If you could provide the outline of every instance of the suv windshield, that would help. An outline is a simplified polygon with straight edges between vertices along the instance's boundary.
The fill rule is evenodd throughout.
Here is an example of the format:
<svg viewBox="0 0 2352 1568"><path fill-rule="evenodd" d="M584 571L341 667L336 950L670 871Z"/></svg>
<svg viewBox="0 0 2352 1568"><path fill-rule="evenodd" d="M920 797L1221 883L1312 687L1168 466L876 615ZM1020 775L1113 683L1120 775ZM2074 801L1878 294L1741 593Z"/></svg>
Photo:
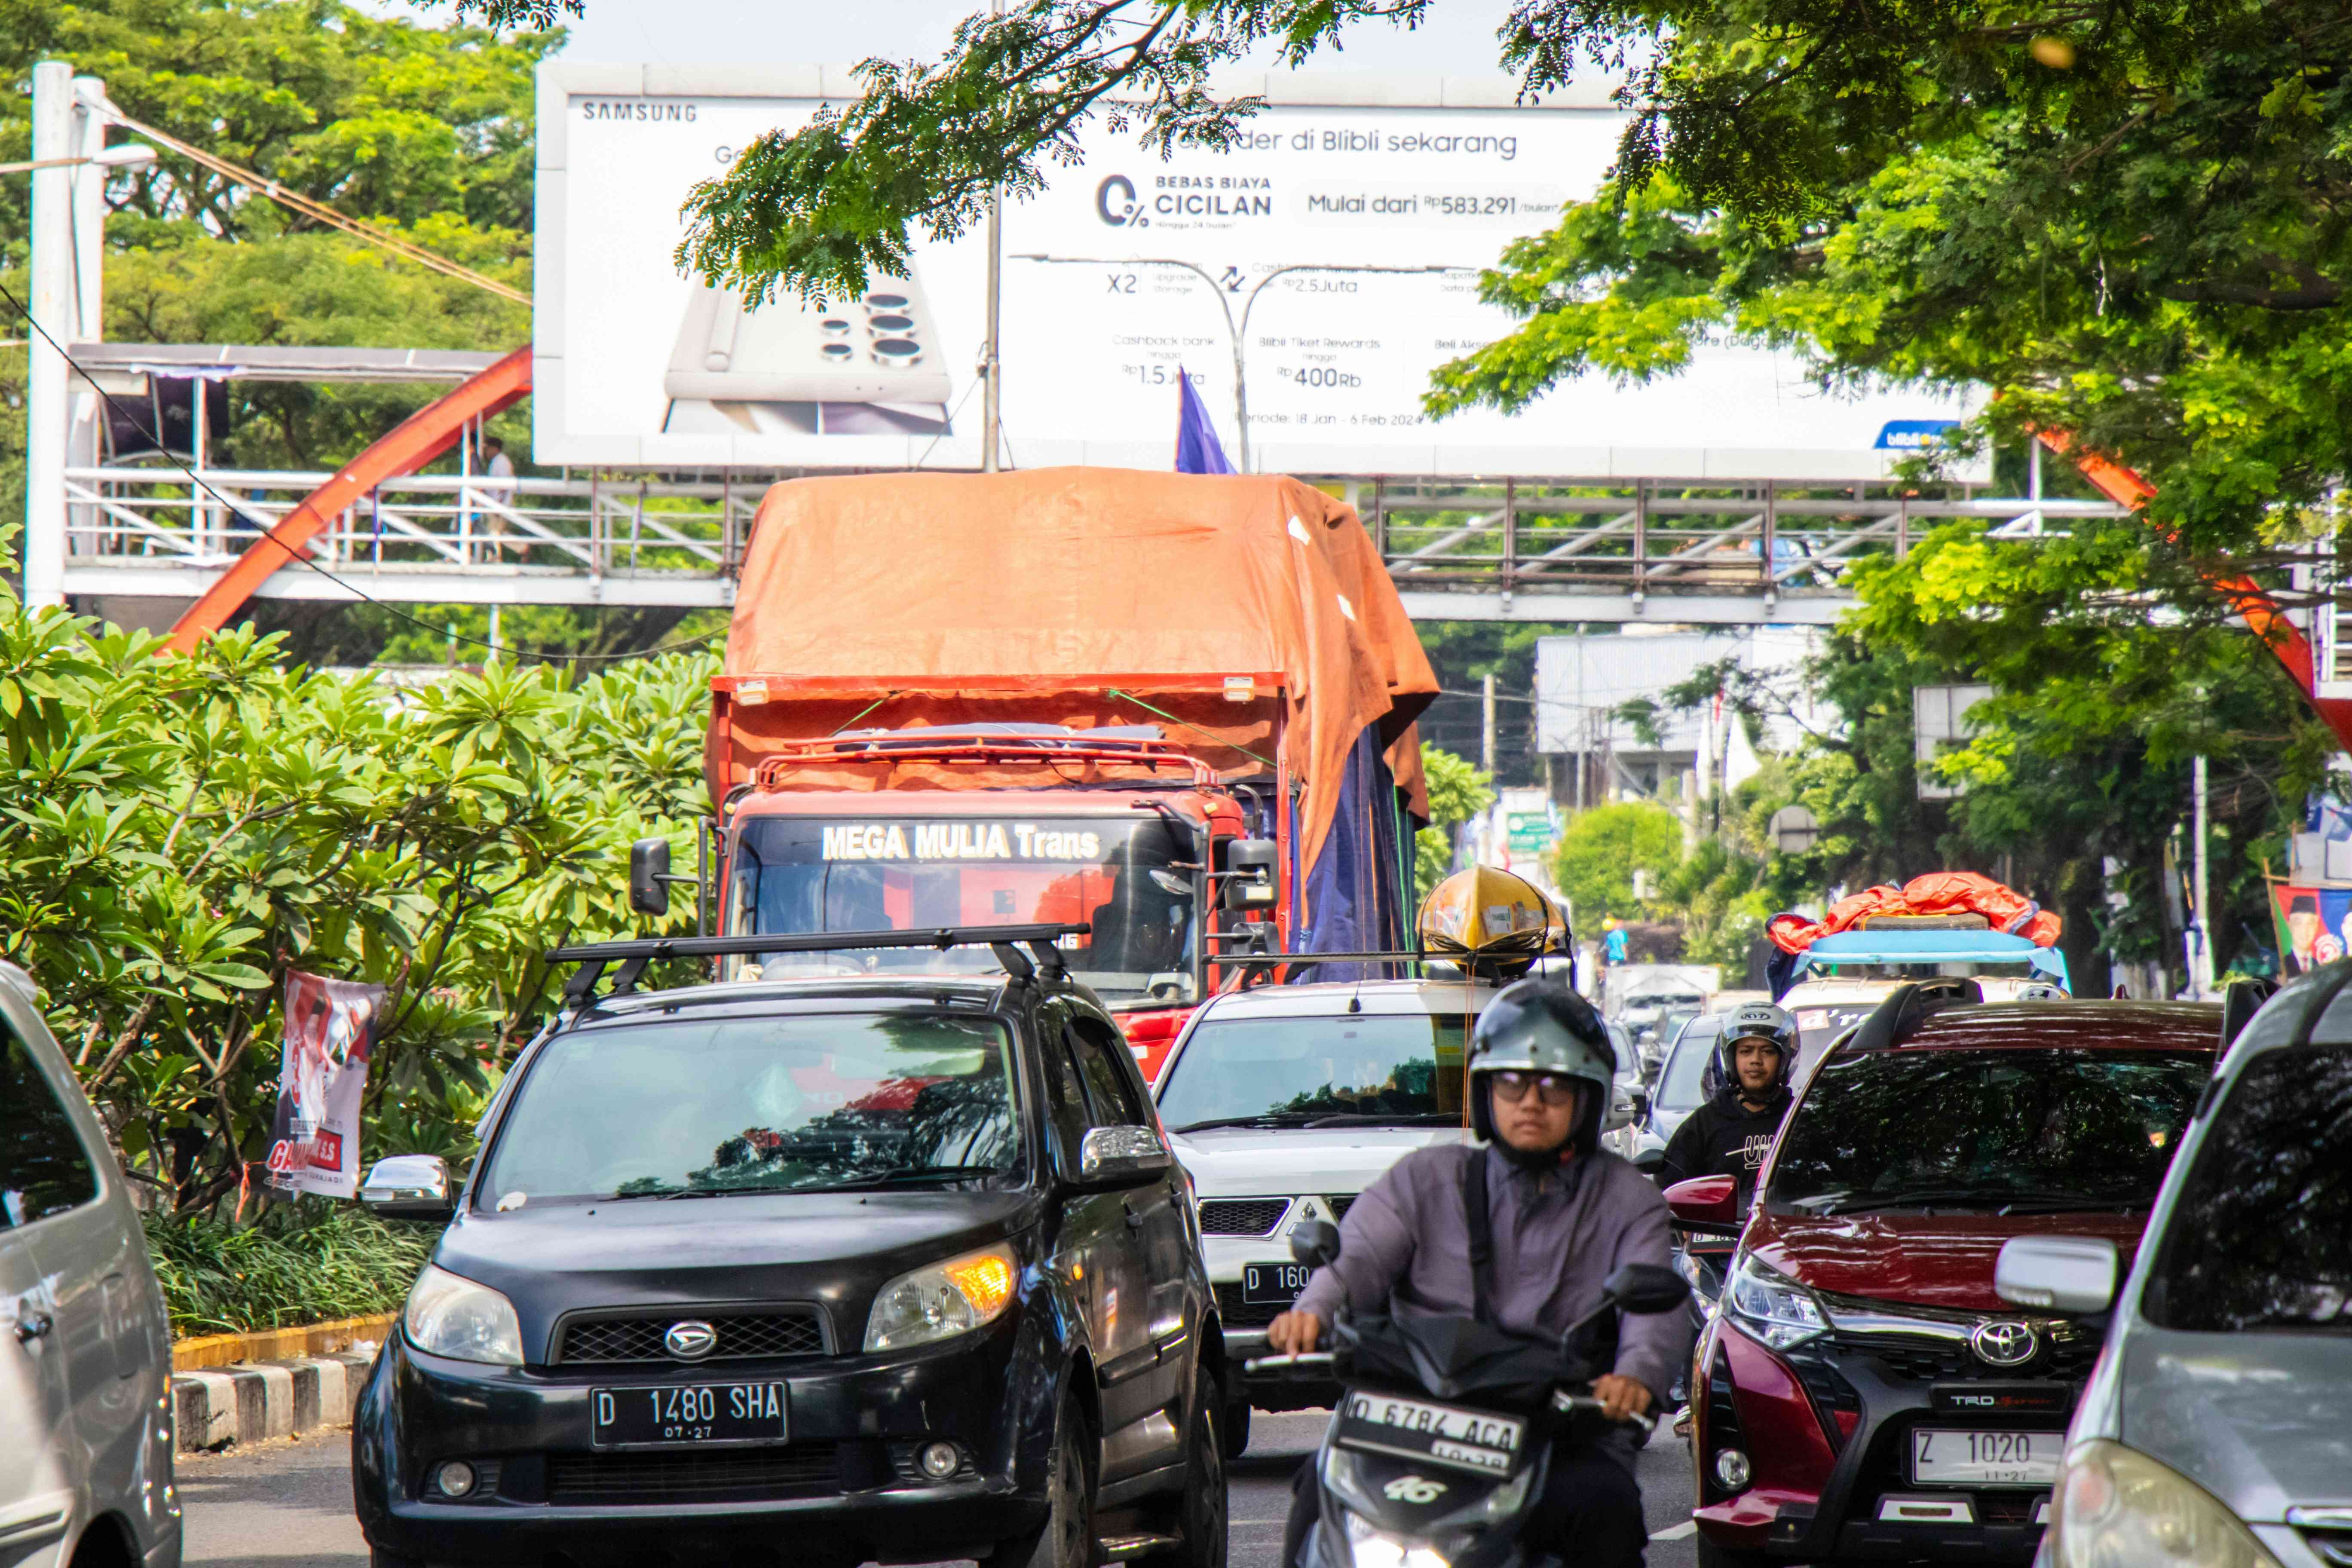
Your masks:
<svg viewBox="0 0 2352 1568"><path fill-rule="evenodd" d="M1209 1020L1200 1025L1169 1072L1157 1102L1163 1123L1179 1132L1213 1123L1258 1121L1303 1125L1331 1118L1458 1122L1462 1113L1462 1079L1466 1021L1462 1016L1358 1014Z"/></svg>
<svg viewBox="0 0 2352 1568"><path fill-rule="evenodd" d="M2151 1274L2142 1308L2151 1322L2176 1330L2225 1331L2266 1328L2352 1329L2352 1045L2339 1044L2265 1054L2246 1065L2218 1113L2174 1205L2159 1262Z"/></svg>
<svg viewBox="0 0 2352 1568"><path fill-rule="evenodd" d="M499 1211L549 1199L601 1199L916 1185L985 1178L1012 1170L1021 1148L1004 1027L993 1020L932 1014L771 1016L617 1025L556 1036L535 1058L492 1146L477 1201Z"/></svg>
<svg viewBox="0 0 2352 1568"><path fill-rule="evenodd" d="M730 930L753 933L806 933L1024 923L1090 923L1090 936L1066 940L1071 969L1106 1001L1189 1001L1197 994L1195 872L1179 864L1192 858L1159 817L1131 814L1117 817L835 819L771 816L745 822L733 864ZM827 974L996 972L996 963L985 949L908 949L778 955L754 959L765 978Z"/></svg>
<svg viewBox="0 0 2352 1568"><path fill-rule="evenodd" d="M1766 1201L1772 1212L1845 1213L1902 1208L2060 1212L2069 1209L2132 1211L2148 1206L2210 1069L2210 1056L2196 1052L2106 1049L1971 1050L1930 1047L1845 1053L1824 1061L1779 1141Z"/></svg>

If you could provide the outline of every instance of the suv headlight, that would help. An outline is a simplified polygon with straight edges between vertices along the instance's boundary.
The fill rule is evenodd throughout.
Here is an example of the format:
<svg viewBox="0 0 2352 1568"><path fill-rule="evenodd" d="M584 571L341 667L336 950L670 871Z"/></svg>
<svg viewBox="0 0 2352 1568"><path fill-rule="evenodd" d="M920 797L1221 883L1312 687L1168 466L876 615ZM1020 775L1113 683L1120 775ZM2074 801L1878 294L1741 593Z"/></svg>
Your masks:
<svg viewBox="0 0 2352 1568"><path fill-rule="evenodd" d="M523 1363L519 1321L511 1302L499 1292L428 1264L422 1271L406 1301L402 1320L408 1338L415 1347L429 1353L478 1363L519 1366Z"/></svg>
<svg viewBox="0 0 2352 1568"><path fill-rule="evenodd" d="M1010 1248L999 1245L909 1272L886 1284L875 1299L865 1340L866 1352L902 1349L951 1337L982 1327L1001 1316L1012 1301L1019 1271Z"/></svg>
<svg viewBox="0 0 2352 1568"><path fill-rule="evenodd" d="M1743 1257L1727 1281L1722 1300L1746 1331L1773 1349L1786 1349L1818 1336L1829 1328L1827 1318L1811 1291L1748 1255Z"/></svg>
<svg viewBox="0 0 2352 1568"><path fill-rule="evenodd" d="M2277 1561L2226 1507L2192 1481L2137 1451L2105 1439L2091 1439L2076 1446L2064 1458L2053 1493L2048 1532L2054 1568L2107 1568L2107 1564L2196 1563L2200 1568L2278 1568Z"/></svg>

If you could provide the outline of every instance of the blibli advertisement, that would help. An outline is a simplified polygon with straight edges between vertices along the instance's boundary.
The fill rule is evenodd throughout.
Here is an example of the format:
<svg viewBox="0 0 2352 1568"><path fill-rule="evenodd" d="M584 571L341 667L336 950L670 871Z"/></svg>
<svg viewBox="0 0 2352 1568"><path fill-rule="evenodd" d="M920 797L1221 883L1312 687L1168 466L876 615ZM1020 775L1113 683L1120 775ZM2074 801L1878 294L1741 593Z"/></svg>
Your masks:
<svg viewBox="0 0 2352 1568"><path fill-rule="evenodd" d="M1701 351L1686 374L1633 388L1591 376L1563 384L1516 416L1485 409L1432 422L1420 406L1433 370L1510 331L1511 318L1477 299L1478 272L1597 189L1612 162L1623 121L1612 109L1412 107L1276 104L1256 113L1231 149L1156 154L1098 119L1075 166L1048 165L1045 189L1006 205L1003 249L1003 458L1019 467L1073 462L1170 467L1180 377L1192 380L1236 463L1245 405L1253 468L1328 475L1497 472L1591 476L1874 479L1970 411L1965 400L1935 394L1824 392L1794 357L1729 346ZM874 278L859 298L752 304L680 275L675 261L687 195L762 133L806 125L823 99L747 96L743 71L701 94L691 68L666 68L660 94L609 92L614 68L547 66L542 80L534 457L544 464L976 467L987 260L982 233L919 243L905 276Z"/></svg>

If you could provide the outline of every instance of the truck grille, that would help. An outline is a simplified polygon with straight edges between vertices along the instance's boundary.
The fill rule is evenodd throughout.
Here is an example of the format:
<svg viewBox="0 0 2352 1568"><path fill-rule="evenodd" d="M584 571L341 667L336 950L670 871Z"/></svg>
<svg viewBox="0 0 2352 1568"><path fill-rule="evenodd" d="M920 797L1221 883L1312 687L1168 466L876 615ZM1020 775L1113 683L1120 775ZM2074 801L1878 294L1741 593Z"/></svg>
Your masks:
<svg viewBox="0 0 2352 1568"><path fill-rule="evenodd" d="M1290 1199L1283 1197L1202 1200L1199 1205L1201 1227L1203 1235L1256 1237L1269 1235L1290 1206Z"/></svg>
<svg viewBox="0 0 2352 1568"><path fill-rule="evenodd" d="M549 1501L560 1504L656 1504L683 1500L755 1500L838 1491L841 1485L834 1444L698 1451L551 1454L548 1458Z"/></svg>
<svg viewBox="0 0 2352 1568"><path fill-rule="evenodd" d="M698 1313L691 1309L666 1308L656 1314L570 1321L561 1329L555 1362L569 1364L679 1361L664 1347L663 1337L672 1324L686 1321L708 1321L717 1333L717 1345L704 1361L790 1358L824 1354L825 1346L822 1322L814 1308L799 1307L757 1313Z"/></svg>

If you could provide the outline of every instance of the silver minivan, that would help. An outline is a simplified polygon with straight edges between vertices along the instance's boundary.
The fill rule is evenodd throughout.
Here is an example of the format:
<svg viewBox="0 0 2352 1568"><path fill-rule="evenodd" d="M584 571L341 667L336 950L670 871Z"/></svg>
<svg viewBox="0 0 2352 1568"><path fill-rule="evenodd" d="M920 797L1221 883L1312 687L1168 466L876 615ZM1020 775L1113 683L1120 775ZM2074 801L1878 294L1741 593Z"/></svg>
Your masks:
<svg viewBox="0 0 2352 1568"><path fill-rule="evenodd" d="M175 1568L181 1559L181 1511L173 1483L169 1392L170 1335L163 1303L126 1184L71 1066L41 1019L32 982L20 968L0 961L0 1561L16 1568Z"/></svg>
<svg viewBox="0 0 2352 1568"><path fill-rule="evenodd" d="M2002 1247L1995 1288L2005 1300L2030 1310L2113 1313L2106 1342L2067 1434L2037 1564L2055 1568L2175 1563L2208 1568L2346 1568L2352 1560L2352 963L2339 963L2290 984L2230 1044L2172 1161L2128 1269L2111 1239L2056 1235L2015 1237Z"/></svg>

